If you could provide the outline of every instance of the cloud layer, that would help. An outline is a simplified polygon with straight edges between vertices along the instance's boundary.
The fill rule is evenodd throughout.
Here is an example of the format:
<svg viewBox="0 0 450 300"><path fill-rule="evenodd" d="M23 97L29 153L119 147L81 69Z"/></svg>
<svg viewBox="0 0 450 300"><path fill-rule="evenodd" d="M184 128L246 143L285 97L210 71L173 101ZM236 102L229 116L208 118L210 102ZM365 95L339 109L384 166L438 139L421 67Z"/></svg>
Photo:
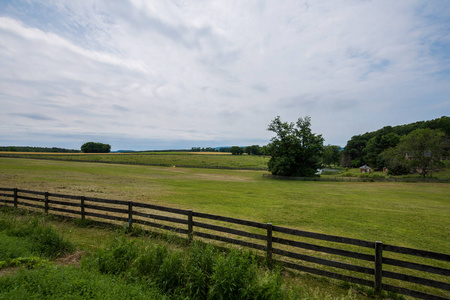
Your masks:
<svg viewBox="0 0 450 300"><path fill-rule="evenodd" d="M8 145L60 146L78 148L84 142L91 140L110 143L114 149L139 149L186 148L199 146L266 144L272 135L265 129L275 116L280 115L282 120L294 121L299 117L312 116L313 131L323 134L327 143L343 145L353 135L375 130L380 127L436 118L450 113L450 3L443 1L199 1L93 1L81 0L64 3L57 1L12 1L0 4L0 144Z"/></svg>

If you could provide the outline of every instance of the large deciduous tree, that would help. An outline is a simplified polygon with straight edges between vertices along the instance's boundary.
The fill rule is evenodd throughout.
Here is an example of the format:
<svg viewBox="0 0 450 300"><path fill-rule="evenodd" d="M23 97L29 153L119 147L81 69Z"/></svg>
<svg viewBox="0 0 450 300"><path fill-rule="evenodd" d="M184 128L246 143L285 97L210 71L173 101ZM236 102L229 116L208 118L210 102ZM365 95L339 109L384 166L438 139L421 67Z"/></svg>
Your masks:
<svg viewBox="0 0 450 300"><path fill-rule="evenodd" d="M271 157L268 163L268 169L274 175L304 177L311 177L315 175L320 167L320 159L323 153L323 140L322 135L317 135L311 132L311 117L299 118L296 123L281 122L279 115L269 125L268 130L273 132L277 135L271 139L271 143L267 147L268 153Z"/></svg>
<svg viewBox="0 0 450 300"><path fill-rule="evenodd" d="M425 129L417 129L402 137L397 147L393 150L385 151L383 154L386 160L388 169L393 169L398 168L405 169L412 169L417 171L424 177L428 174L431 169L440 167L444 164L440 161L444 158L448 141L444 132L427 128ZM404 159L400 160L401 156Z"/></svg>
<svg viewBox="0 0 450 300"><path fill-rule="evenodd" d="M236 146L232 146L230 149L231 154L234 155L242 155L244 153L244 149L242 147Z"/></svg>
<svg viewBox="0 0 450 300"><path fill-rule="evenodd" d="M323 163L327 165L335 164L333 165L339 164L339 163L341 159L341 155L340 150L341 152L341 147L336 145L326 145L328 146L324 146Z"/></svg>
<svg viewBox="0 0 450 300"><path fill-rule="evenodd" d="M99 143L93 142L87 142L81 146L81 151L83 151L85 153L109 153L111 150L111 146L108 144Z"/></svg>

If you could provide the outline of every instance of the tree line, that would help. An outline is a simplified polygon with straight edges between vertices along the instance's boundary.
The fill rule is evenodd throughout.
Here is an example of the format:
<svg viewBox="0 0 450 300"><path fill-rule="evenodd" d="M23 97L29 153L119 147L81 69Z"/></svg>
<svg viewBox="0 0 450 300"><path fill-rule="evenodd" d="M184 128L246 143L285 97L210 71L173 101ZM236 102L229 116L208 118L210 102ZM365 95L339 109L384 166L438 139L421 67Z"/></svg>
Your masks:
<svg viewBox="0 0 450 300"><path fill-rule="evenodd" d="M342 158L341 165L345 167L357 167L366 164L374 168L380 169L386 166L387 162L386 158L393 151L382 154L389 149L397 147L404 137L416 130L423 129L436 130L434 133L429 131L421 131L421 134L435 135L442 131L444 140L450 138L450 117L443 116L443 117L428 121L423 121L397 126L387 126L375 131L353 136L347 143L342 153ZM402 146L406 146L404 156L409 151L413 151L419 146L411 145L405 145L405 141ZM444 152L449 150L448 145L444 145ZM432 149L428 149L424 151L429 151Z"/></svg>
<svg viewBox="0 0 450 300"><path fill-rule="evenodd" d="M78 153L81 151L79 150L69 149L54 147L40 147L20 146L0 146L0 151L5 152L42 152L63 153Z"/></svg>
<svg viewBox="0 0 450 300"><path fill-rule="evenodd" d="M191 148L191 152L217 152L230 153L233 155L241 155L245 153L249 155L266 155L266 146L252 145L243 147L241 146L221 147L217 148L207 147L193 147Z"/></svg>

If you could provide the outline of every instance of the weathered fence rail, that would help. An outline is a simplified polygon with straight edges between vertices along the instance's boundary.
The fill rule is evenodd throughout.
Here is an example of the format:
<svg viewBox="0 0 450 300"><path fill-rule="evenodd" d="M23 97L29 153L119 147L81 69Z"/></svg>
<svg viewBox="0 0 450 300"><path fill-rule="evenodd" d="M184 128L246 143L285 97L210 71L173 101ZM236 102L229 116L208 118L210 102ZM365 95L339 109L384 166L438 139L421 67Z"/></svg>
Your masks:
<svg viewBox="0 0 450 300"><path fill-rule="evenodd" d="M450 288L450 255L441 253L383 244L382 242L372 242L356 239L305 231L251 221L193 211L135 202L68 195L11 188L0 188L0 201L3 205L41 210L57 214L84 219L88 217L94 221L106 220L114 225L126 224L131 227L135 224L174 232L185 235L191 240L195 237L217 241L263 251L269 265L276 263L282 264L288 268L372 287L378 292L382 289L422 299L448 299Z"/></svg>

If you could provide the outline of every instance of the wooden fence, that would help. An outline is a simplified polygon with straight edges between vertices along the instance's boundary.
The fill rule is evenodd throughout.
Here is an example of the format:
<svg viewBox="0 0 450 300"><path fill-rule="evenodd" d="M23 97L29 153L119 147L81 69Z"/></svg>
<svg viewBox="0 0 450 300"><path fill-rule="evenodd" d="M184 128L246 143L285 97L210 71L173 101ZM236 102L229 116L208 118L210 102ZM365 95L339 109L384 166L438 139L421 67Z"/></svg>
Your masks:
<svg viewBox="0 0 450 300"><path fill-rule="evenodd" d="M350 238L310 232L262 223L181 209L128 201L104 199L25 190L14 188L0 188L0 202L7 206L24 207L34 210L41 210L55 214L101 222L105 220L110 224L133 226L134 223L146 228L150 227L175 232L186 236L190 240L199 238L247 247L263 253L269 265L281 264L288 268L371 287L377 292L384 290L402 294L422 299L449 299L450 255L445 254L384 244L378 241L372 242Z"/></svg>

